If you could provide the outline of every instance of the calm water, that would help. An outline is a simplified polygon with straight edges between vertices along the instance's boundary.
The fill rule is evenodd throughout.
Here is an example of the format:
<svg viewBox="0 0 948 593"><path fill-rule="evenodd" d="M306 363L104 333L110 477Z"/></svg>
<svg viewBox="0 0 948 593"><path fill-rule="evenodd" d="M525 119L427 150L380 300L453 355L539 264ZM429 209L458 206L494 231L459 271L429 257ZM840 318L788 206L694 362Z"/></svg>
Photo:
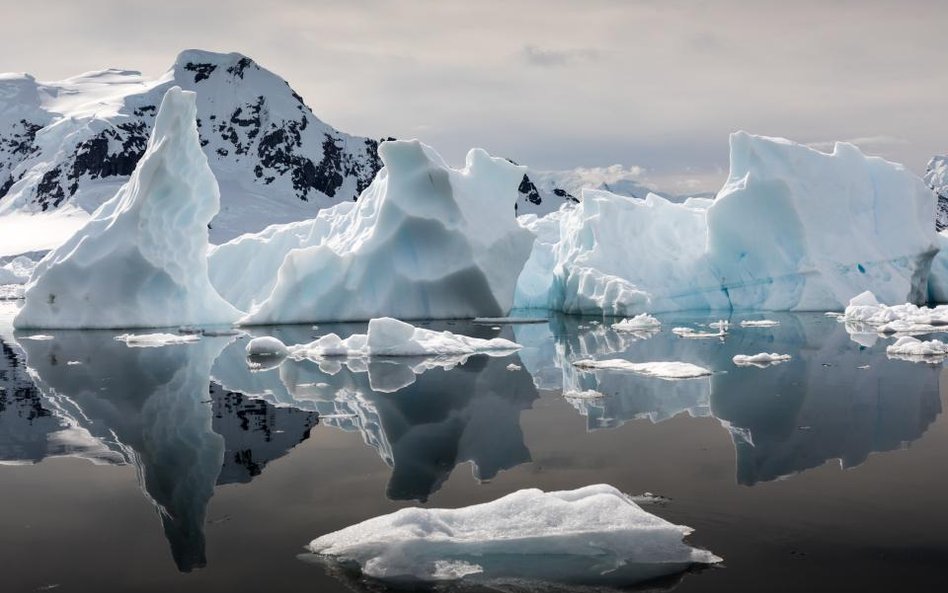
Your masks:
<svg viewBox="0 0 948 593"><path fill-rule="evenodd" d="M110 332L45 332L54 339L38 340L0 328L0 557L4 591L377 591L379 587L310 560L301 547L317 536L408 505L455 507L491 500L520 488L565 489L604 481L632 494L650 491L670 500L645 508L671 521L696 528L688 541L724 557L723 565L655 585L679 591L926 590L942 587L948 556L948 480L945 472L948 432L942 413L941 366L887 359L884 342L847 334L843 326L821 315L768 315L782 324L769 329L734 327L743 316L734 315L726 340L688 340L670 334L672 326L708 323L714 317L663 317L663 332L654 336L620 334L584 319L556 317L547 323L501 327L441 322L429 326L484 337L504 336L525 345L520 353L504 358L474 357L456 368L421 371L417 361L379 362L358 368L298 361L251 373L243 356L244 338L206 337L192 345L130 349ZM689 361L713 369L711 378L668 382L615 372L578 372L569 362L583 357ZM298 343L330 330L345 334L365 329L362 325L273 328L255 331ZM763 351L793 354L793 361L768 368L738 368L731 356ZM599 399L571 397L589 389L605 394Z"/></svg>

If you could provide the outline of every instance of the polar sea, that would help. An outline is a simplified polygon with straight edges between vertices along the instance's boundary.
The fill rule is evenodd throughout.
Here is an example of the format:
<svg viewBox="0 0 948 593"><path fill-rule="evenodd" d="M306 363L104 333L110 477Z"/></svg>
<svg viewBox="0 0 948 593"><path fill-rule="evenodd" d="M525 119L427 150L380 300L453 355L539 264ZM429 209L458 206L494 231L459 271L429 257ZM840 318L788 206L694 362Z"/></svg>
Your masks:
<svg viewBox="0 0 948 593"><path fill-rule="evenodd" d="M941 585L948 554L948 489L942 453L948 446L941 364L888 358L885 339L858 333L824 314L696 313L657 315L663 326L659 332L616 332L605 319L533 313L535 323L439 321L419 325L471 336L514 340L524 348L503 358L475 355L453 366L430 366L411 359L364 364L279 360L249 366L244 349L250 336L271 335L293 345L333 331L343 336L365 331L365 324L326 324L264 327L159 347L132 347L107 331L15 331L9 329L14 303L0 304L0 419L0 553L4 591L320 591L388 591L388 586L313 557L303 546L320 535L408 506L457 507L485 502L526 487L560 491L603 482L644 500L643 509L695 530L685 541L722 557L723 563L629 589L692 591L933 590ZM711 376L670 380L605 369L578 369L571 362L582 359L689 362L711 370ZM724 338L686 339L670 331L677 326L703 331L720 318L731 322ZM791 360L763 367L734 365L733 356L760 352L790 354ZM779 325L741 327L740 322L767 319ZM489 590L456 583L438 590Z"/></svg>

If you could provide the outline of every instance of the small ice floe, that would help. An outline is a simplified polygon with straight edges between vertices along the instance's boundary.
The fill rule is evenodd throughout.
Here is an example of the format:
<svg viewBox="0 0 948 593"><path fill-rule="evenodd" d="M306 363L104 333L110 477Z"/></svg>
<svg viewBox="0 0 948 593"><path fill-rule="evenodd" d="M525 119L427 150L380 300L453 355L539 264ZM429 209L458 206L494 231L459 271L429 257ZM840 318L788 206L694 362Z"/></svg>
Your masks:
<svg viewBox="0 0 948 593"><path fill-rule="evenodd" d="M506 366L507 371L518 371L522 369L522 367L523 366L512 363L511 363Z"/></svg>
<svg viewBox="0 0 948 593"><path fill-rule="evenodd" d="M360 567L363 576L401 584L455 581L488 583L492 586L517 585L518 589L533 590L533 585L564 583L574 586L626 586L682 572L696 565L717 563L722 560L711 552L688 546L682 539L693 531L690 527L675 525L642 509L632 498L607 485L595 485L570 491L546 492L535 489L520 490L491 502L454 509L406 508L321 536L307 545L309 550L327 560Z"/></svg>
<svg viewBox="0 0 948 593"><path fill-rule="evenodd" d="M676 327L672 329L672 333L682 338L698 339L717 338L723 338L727 335L728 321L723 321L714 322L708 325L713 329L719 330L715 332L703 332L687 327Z"/></svg>
<svg viewBox="0 0 948 593"><path fill-rule="evenodd" d="M852 299L839 320L846 323L847 331L852 334L872 331L882 334L916 335L937 332L948 332L948 305L941 305L933 308L919 307L910 303L891 306L880 304L872 292L866 291Z"/></svg>
<svg viewBox="0 0 948 593"><path fill-rule="evenodd" d="M602 399L606 397L605 395L598 391L589 389L591 390L572 390L564 392L563 395L567 400L585 400Z"/></svg>
<svg viewBox="0 0 948 593"><path fill-rule="evenodd" d="M739 323L742 328L766 328L775 327L780 325L779 321L767 319L761 320L744 320Z"/></svg>
<svg viewBox="0 0 948 593"><path fill-rule="evenodd" d="M196 342L202 338L199 334L183 334L157 333L149 334L123 334L115 336L114 340L124 342L129 347L161 347L170 345L185 344Z"/></svg>
<svg viewBox="0 0 948 593"><path fill-rule="evenodd" d="M484 325L509 324L524 324L545 323L549 321L549 319L544 317L478 317L473 319L473 323Z"/></svg>
<svg viewBox="0 0 948 593"><path fill-rule="evenodd" d="M81 365L82 363L81 361L75 360L70 360L72 361L67 361L67 366L72 366Z"/></svg>
<svg viewBox="0 0 948 593"><path fill-rule="evenodd" d="M729 330L729 321L722 319L708 324L708 328L717 329L723 331Z"/></svg>
<svg viewBox="0 0 948 593"><path fill-rule="evenodd" d="M627 371L646 376L670 380L687 379L707 376L713 374L710 370L690 363L675 361L645 362L637 363L619 359L609 359L607 360L580 360L573 363L575 367L582 369Z"/></svg>
<svg viewBox="0 0 948 593"><path fill-rule="evenodd" d="M643 313L630 318L624 319L611 325L614 330L621 331L630 331L634 332L659 330L661 327L661 322L657 319L647 313Z"/></svg>
<svg viewBox="0 0 948 593"><path fill-rule="evenodd" d="M733 363L738 366L756 366L762 368L791 360L791 356L787 354L769 353L759 353L752 355L737 355L732 358Z"/></svg>
<svg viewBox="0 0 948 593"><path fill-rule="evenodd" d="M894 358L916 362L921 362L938 363L948 358L948 344L937 340L922 341L916 338L909 336L903 336L894 343L888 346L886 351L889 358Z"/></svg>
<svg viewBox="0 0 948 593"><path fill-rule="evenodd" d="M44 334L33 334L35 335L24 336L17 339L21 340L46 341L55 339L52 335Z"/></svg>

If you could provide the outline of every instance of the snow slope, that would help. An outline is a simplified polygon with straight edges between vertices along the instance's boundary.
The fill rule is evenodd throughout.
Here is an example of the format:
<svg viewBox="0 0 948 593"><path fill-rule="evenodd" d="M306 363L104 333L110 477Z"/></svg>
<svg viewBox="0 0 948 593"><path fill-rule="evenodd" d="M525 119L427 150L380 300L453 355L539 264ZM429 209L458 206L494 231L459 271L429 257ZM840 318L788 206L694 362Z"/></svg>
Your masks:
<svg viewBox="0 0 948 593"><path fill-rule="evenodd" d="M451 169L433 150L417 141L385 141L378 150L385 167L360 197L355 207L332 219L326 237L316 245L289 251L277 270L272 292L241 321L244 325L339 320L363 320L385 316L408 319L466 318L507 315L513 303L515 283L534 241L530 232L520 226L512 214L523 169L478 149L469 151L464 170ZM215 255L214 266L242 261L239 247L222 246ZM263 284L275 270L263 266L246 272ZM273 242L278 254L286 250L286 242Z"/></svg>
<svg viewBox="0 0 948 593"><path fill-rule="evenodd" d="M13 322L17 328L88 328L159 327L194 324L222 324L234 322L241 314L216 293L208 280L206 255L208 248L207 224L218 210L219 196L216 181L202 152L195 123L196 95L172 86L162 102L146 151L127 184L95 212L89 222L65 243L53 251L38 265L25 291L25 303Z"/></svg>
<svg viewBox="0 0 948 593"><path fill-rule="evenodd" d="M179 54L169 71L154 79L134 71L113 69L86 73L63 81L41 82L26 74L0 74L0 227L8 223L2 216L12 213L47 213L71 205L91 213L126 182L145 151L160 101L169 87L178 86L197 93L197 121L202 147L221 188L222 208L211 224L211 239L218 242L274 224L310 218L321 208L352 200L368 185L380 167L376 140L343 134L320 120L284 80L243 55L187 50Z"/></svg>

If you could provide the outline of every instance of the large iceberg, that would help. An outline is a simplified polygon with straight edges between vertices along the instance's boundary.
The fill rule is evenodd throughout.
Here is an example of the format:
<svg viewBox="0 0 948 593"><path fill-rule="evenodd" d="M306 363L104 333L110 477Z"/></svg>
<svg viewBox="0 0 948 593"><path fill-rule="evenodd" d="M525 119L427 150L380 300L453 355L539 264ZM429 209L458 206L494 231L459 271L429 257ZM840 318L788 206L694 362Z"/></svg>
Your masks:
<svg viewBox="0 0 948 593"><path fill-rule="evenodd" d="M384 516L377 517L315 539L309 545L310 551L337 561L357 563L365 576L395 582L422 582L463 580L495 584L512 583L563 583L581 585L629 585L681 572L694 565L718 563L722 560L710 552L690 547L681 540L693 530L687 527L673 524L641 509L630 497L605 484L571 490L546 493L536 489L523 489L494 501L457 509L406 508Z"/></svg>
<svg viewBox="0 0 948 593"><path fill-rule="evenodd" d="M382 316L410 319L463 318L504 315L512 308L516 279L530 252L533 236L516 222L513 210L524 169L476 148L468 153L464 170L451 169L433 150L417 141L390 141L382 144L378 151L385 166L354 206L327 221L324 237L317 240L309 236L298 241L300 248L289 249L276 272L271 292L259 303L259 289L251 288L254 294L232 296L233 303L257 303L241 323L258 324L337 320L364 320ZM267 264L246 271L262 284L273 271L268 265L297 240L280 235L277 253ZM239 241L216 250L213 266L230 266L241 257Z"/></svg>
<svg viewBox="0 0 948 593"><path fill-rule="evenodd" d="M642 201L597 190L584 191L582 203L559 213L559 238L553 243L550 229L530 219L525 222L539 230L534 252L518 283L517 307L549 307L571 313L625 316L641 313L697 309L840 310L854 296L870 288L886 302L923 302L927 298L929 270L939 244L933 225L934 197L921 180L902 166L862 154L855 146L838 142L830 155L786 140L739 133L732 134L729 179L714 200L694 199L678 204L652 194ZM551 279L545 286L541 280L548 275Z"/></svg>
<svg viewBox="0 0 948 593"><path fill-rule="evenodd" d="M201 147L195 121L195 94L173 87L165 94L145 153L129 180L112 199L101 206L83 228L39 263L25 292L26 301L14 321L15 327L96 328L162 327L189 324L226 324L236 321L241 313L221 297L209 282L207 269L208 233L207 226L219 208L219 189Z"/></svg>

